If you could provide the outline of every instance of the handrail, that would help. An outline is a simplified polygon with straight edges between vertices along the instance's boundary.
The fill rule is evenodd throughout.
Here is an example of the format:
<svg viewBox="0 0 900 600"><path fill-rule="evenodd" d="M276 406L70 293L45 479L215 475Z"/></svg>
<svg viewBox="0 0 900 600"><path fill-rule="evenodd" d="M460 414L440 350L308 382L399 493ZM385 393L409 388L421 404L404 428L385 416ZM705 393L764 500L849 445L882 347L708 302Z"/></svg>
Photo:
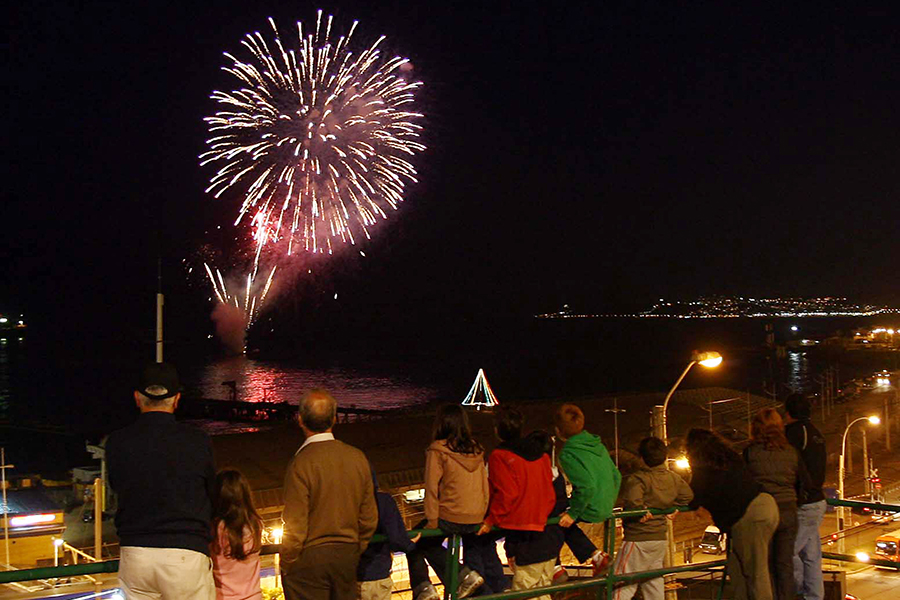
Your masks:
<svg viewBox="0 0 900 600"><path fill-rule="evenodd" d="M712 571L724 566L724 559L656 570L617 575L545 587L483 596L484 600L515 600L562 591L598 586L602 586L611 591L616 584L652 579L667 574L685 572ZM53 567L44 567L0 572L0 584L55 578L118 572L119 559L91 563ZM648 512L657 515L692 511L688 507L680 506L665 510L654 509L644 510L616 511L607 519L604 537L604 550L613 555L615 540L615 529L609 526L609 522L624 518L642 516ZM853 507L890 512L900 512L900 505L835 499L827 499L828 505ZM861 560L855 556L843 554L823 553L823 557L834 560L900 568L900 562L886 560L870 557L868 561ZM439 529L419 529L408 532L411 538L421 533L424 538L448 535ZM261 549L261 554L277 554L280 550L280 544L265 544ZM452 535L450 549L459 548L459 536ZM373 542L387 542L387 537L380 533L372 538ZM455 580L456 571L452 565L448 584ZM448 585L451 599L455 600L455 585ZM548 519L548 524L558 523L558 518Z"/></svg>

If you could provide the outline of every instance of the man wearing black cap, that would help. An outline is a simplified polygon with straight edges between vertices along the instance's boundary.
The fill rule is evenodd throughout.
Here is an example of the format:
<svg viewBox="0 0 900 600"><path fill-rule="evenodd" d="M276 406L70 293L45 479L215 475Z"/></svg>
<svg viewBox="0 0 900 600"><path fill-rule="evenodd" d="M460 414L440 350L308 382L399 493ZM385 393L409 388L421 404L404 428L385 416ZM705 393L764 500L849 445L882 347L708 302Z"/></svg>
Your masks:
<svg viewBox="0 0 900 600"><path fill-rule="evenodd" d="M105 444L110 486L118 494L118 508L115 520L121 546L119 575L120 585L128 600L143 599L181 600L186 599L215 600L215 591L208 545L210 540L211 494L215 476L212 448L208 436L201 431L175 422L174 413L179 401L181 388L175 367L164 363L152 363L144 369L142 378L134 393L134 399L141 413L134 423L111 434Z"/></svg>

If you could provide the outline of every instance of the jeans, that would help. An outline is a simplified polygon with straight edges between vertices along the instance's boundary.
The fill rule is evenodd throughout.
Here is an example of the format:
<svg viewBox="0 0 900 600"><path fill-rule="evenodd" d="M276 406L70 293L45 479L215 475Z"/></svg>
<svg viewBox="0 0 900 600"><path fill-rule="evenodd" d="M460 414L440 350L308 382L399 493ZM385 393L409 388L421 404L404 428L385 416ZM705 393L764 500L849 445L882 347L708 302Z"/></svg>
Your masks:
<svg viewBox="0 0 900 600"><path fill-rule="evenodd" d="M447 564L448 550L443 547L444 537L427 537L417 542L415 549L407 553L411 588L415 593L420 585L429 582L427 560L442 583L447 583L445 569ZM486 563L490 566L493 562L490 552L496 555L494 537L490 535L479 536L475 534L482 524L458 524L439 520L438 527L448 534L461 534L463 546L463 562L465 566L484 576L486 572ZM418 529L424 527L426 523L424 520L413 528ZM499 557L495 561L499 565Z"/></svg>
<svg viewBox="0 0 900 600"><path fill-rule="evenodd" d="M824 588L822 566L822 548L820 540L820 526L827 507L825 499L821 501L803 505L798 508L797 517L798 528L794 548L793 567L797 593L807 600L824 600Z"/></svg>
<svg viewBox="0 0 900 600"><path fill-rule="evenodd" d="M795 600L796 592L793 565L794 550L797 528L797 510L795 505L792 503L779 506L779 522L772 538L770 553L770 572L773 582L776 600Z"/></svg>

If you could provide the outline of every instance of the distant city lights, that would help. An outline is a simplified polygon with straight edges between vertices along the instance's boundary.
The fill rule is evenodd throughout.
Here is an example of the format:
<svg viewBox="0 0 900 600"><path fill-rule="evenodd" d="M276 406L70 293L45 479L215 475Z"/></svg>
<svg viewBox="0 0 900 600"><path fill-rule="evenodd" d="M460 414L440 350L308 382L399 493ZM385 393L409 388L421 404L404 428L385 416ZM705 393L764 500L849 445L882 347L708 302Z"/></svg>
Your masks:
<svg viewBox="0 0 900 600"><path fill-rule="evenodd" d="M850 303L846 298L832 297L810 298L782 298L703 297L692 301L668 301L661 299L649 310L637 313L576 313L566 305L559 311L535 315L536 318L550 319L567 318L677 318L681 319L698 318L793 318L816 317L900 315L900 308L870 305L861 305ZM895 328L874 330L874 333L886 333L891 336L898 330ZM796 332L801 328L796 324L791 326L791 331Z"/></svg>

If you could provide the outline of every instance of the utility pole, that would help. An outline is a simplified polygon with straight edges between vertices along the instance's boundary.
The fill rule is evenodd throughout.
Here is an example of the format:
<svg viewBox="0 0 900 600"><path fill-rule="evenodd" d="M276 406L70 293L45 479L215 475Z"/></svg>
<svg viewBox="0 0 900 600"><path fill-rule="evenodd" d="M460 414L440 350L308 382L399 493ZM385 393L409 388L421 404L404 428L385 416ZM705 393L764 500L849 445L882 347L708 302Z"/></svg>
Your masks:
<svg viewBox="0 0 900 600"><path fill-rule="evenodd" d="M96 478L93 485L94 499L94 536L95 540L94 547L94 554L97 561L102 561L102 520L103 522L101 495L102 495L103 483L100 478Z"/></svg>
<svg viewBox="0 0 900 600"><path fill-rule="evenodd" d="M605 409L604 412L613 413L614 417L615 454L616 456L615 460L617 468L619 465L619 446L618 423L618 414L627 412L627 409L619 409L617 405L617 396L614 400L614 407L611 409Z"/></svg>
<svg viewBox="0 0 900 600"><path fill-rule="evenodd" d="M869 463L867 445L867 437L866 428L861 428L862 434L863 466L863 473L865 484L865 493L870 494L869 467Z"/></svg>
<svg viewBox="0 0 900 600"><path fill-rule="evenodd" d="M5 459L5 448L0 448L0 472L2 472L2 488L4 533L6 565L8 569L10 565L9 532L9 519L8 515L9 509L7 499L7 489L6 470L14 468L14 465L7 465Z"/></svg>
<svg viewBox="0 0 900 600"><path fill-rule="evenodd" d="M891 443L891 428L890 407L890 403L886 397L883 398L883 407L885 426L885 447L888 452L892 452Z"/></svg>

